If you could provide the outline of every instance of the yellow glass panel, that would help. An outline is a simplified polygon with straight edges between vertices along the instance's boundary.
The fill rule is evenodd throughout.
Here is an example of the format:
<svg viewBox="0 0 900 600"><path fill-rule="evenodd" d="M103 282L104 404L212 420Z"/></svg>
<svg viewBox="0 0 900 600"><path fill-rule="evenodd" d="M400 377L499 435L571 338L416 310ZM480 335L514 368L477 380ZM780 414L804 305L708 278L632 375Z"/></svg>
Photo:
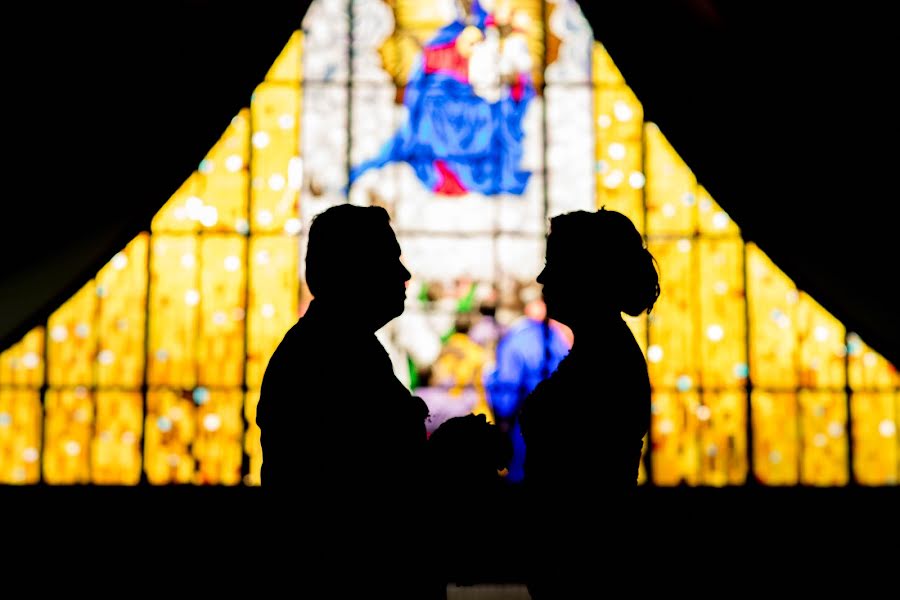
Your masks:
<svg viewBox="0 0 900 600"><path fill-rule="evenodd" d="M696 332L695 316L698 312L696 272L694 265L696 249L692 241L686 238L676 241L650 241L648 247L659 262L661 271L661 294L649 317L650 337L650 346L647 353L649 371L652 385L656 388L676 389L685 392L698 386L698 372L699 342Z"/></svg>
<svg viewBox="0 0 900 600"><path fill-rule="evenodd" d="M246 238L235 234L221 235L207 235L200 239L200 296L199 335L196 342L196 361L200 383L204 385L225 386L242 386L244 372L244 320L246 258L245 254Z"/></svg>
<svg viewBox="0 0 900 600"><path fill-rule="evenodd" d="M256 422L256 414L260 393L258 390L248 392L245 398L244 415L248 426L245 434L244 443L244 452L249 458L249 473L245 476L244 483L248 485L253 485L258 486L261 482L261 467L263 458L260 440L260 430Z"/></svg>
<svg viewBox="0 0 900 600"><path fill-rule="evenodd" d="M39 391L33 389L0 387L0 484L33 484L38 482L40 477L40 458L42 421L42 410Z"/></svg>
<svg viewBox="0 0 900 600"><path fill-rule="evenodd" d="M721 486L744 483L747 475L746 444L746 397L744 391L704 393L702 397L695 392L683 393L654 391L651 434L653 439L653 478L657 485L670 486L685 482L691 485Z"/></svg>
<svg viewBox="0 0 900 600"><path fill-rule="evenodd" d="M797 397L795 393L785 392L753 392L751 399L751 414L753 434L753 452L755 475L760 482L769 485L797 485L799 477L798 468L799 434Z"/></svg>
<svg viewBox="0 0 900 600"><path fill-rule="evenodd" d="M247 219L249 140L249 109L244 109L233 119L220 139L201 162L198 168L169 200L153 219L151 226L154 233L183 232L206 230L247 233L249 225Z"/></svg>
<svg viewBox="0 0 900 600"><path fill-rule="evenodd" d="M754 244L747 244L747 280L750 321L750 372L755 387L789 389L798 386L798 349L796 328L799 294L791 280Z"/></svg>
<svg viewBox="0 0 900 600"><path fill-rule="evenodd" d="M699 292L695 300L700 309L699 334L700 338L701 366L700 380L705 388L728 388L745 385L748 372L746 349L746 321L744 284L743 243L740 238L701 238L697 243L699 254Z"/></svg>
<svg viewBox="0 0 900 600"><path fill-rule="evenodd" d="M694 234L697 224L697 187L694 175L665 138L656 125L648 122L644 128L646 181L645 192L647 216L646 233L651 236L658 234Z"/></svg>
<svg viewBox="0 0 900 600"><path fill-rule="evenodd" d="M197 332L198 306L201 300L197 270L197 239L193 236L176 236L154 235L152 240L149 330L148 383L152 385L168 385L186 388L193 388L196 380L195 347Z"/></svg>
<svg viewBox="0 0 900 600"><path fill-rule="evenodd" d="M701 404L697 406L694 415L697 420L699 455L699 484L713 486L740 485L746 481L748 471L746 429L746 394L742 391L724 391L722 392L704 392Z"/></svg>
<svg viewBox="0 0 900 600"><path fill-rule="evenodd" d="M96 278L96 291L98 307L98 337L97 386L118 386L136 388L142 384L144 375L145 331L149 236L143 232L130 242L111 262L101 269Z"/></svg>
<svg viewBox="0 0 900 600"><path fill-rule="evenodd" d="M204 213L202 212L203 202L198 196L203 177L200 173L194 172L169 199L166 203L156 214L151 223L151 229L152 233L181 232L197 231L200 227L200 218Z"/></svg>
<svg viewBox="0 0 900 600"><path fill-rule="evenodd" d="M189 219L193 216L204 230L246 233L247 218L249 171L248 167L250 136L249 109L243 109L232 121L221 138L213 147L201 163L194 204L187 208Z"/></svg>
<svg viewBox="0 0 900 600"><path fill-rule="evenodd" d="M39 387L44 383L44 328L39 326L34 328L18 342L7 349L0 354L0 385Z"/></svg>
<svg viewBox="0 0 900 600"><path fill-rule="evenodd" d="M250 277L248 323L247 385L251 390L259 387L269 359L286 332L298 319L298 304L299 276L298 272L299 246L297 239L285 236L258 236L250 239Z"/></svg>
<svg viewBox="0 0 900 600"><path fill-rule="evenodd" d="M740 236L740 230L736 223L728 215L713 199L707 190L702 186L698 186L698 214L699 230L701 234L732 236Z"/></svg>
<svg viewBox="0 0 900 600"><path fill-rule="evenodd" d="M847 350L849 354L849 371L850 385L853 390L895 390L900 388L900 374L893 365L863 342L857 334L850 332L847 337Z"/></svg>
<svg viewBox="0 0 900 600"><path fill-rule="evenodd" d="M848 477L847 436L847 401L846 394L842 392L827 392L803 390L799 396L801 411L801 440L802 446L801 483L807 485L827 486L846 485Z"/></svg>
<svg viewBox="0 0 900 600"><path fill-rule="evenodd" d="M295 31L282 51L266 75L266 81L274 81L295 83L299 83L302 78L302 59L303 37L302 31Z"/></svg>
<svg viewBox="0 0 900 600"><path fill-rule="evenodd" d="M299 126L301 110L301 91L299 86L263 84L258 87L253 95L251 107L252 121L252 214L250 220L252 230L263 232L286 231L294 234L299 233L299 196L303 176L302 161L299 156Z"/></svg>
<svg viewBox="0 0 900 600"><path fill-rule="evenodd" d="M884 485L897 485L900 472L900 446L898 446L898 425L900 425L900 392L854 392L851 398L853 448L853 464L856 481L863 485L877 486Z"/></svg>
<svg viewBox="0 0 900 600"><path fill-rule="evenodd" d="M196 436L193 442L192 449L197 465L197 471L193 480L195 484L212 484L235 485L241 483L241 472L243 457L243 443L244 425L242 412L243 406L243 393L239 390L230 390L208 391L203 396L204 388L198 388L194 393L194 400L198 404L196 420Z"/></svg>
<svg viewBox="0 0 900 600"><path fill-rule="evenodd" d="M195 460L190 448L195 436L196 426L196 412L194 402L190 394L168 390L153 390L147 394L147 411L144 430L144 470L150 483L155 485L173 483L190 483L194 482Z"/></svg>
<svg viewBox="0 0 900 600"><path fill-rule="evenodd" d="M73 389L49 389L45 397L45 437L43 453L43 480L51 484L74 484L90 483L90 446L92 437L94 416L94 403L90 393L86 387L77 387Z"/></svg>
<svg viewBox="0 0 900 600"><path fill-rule="evenodd" d="M623 85L612 86L595 83L596 179L597 206L621 212L631 219L638 231L644 232L644 217L643 190L646 181L643 172L642 142L643 118L642 107L630 89Z"/></svg>
<svg viewBox="0 0 900 600"><path fill-rule="evenodd" d="M602 44L595 41L593 45L592 62L593 76L595 84L600 85L618 86L626 84L623 76Z"/></svg>
<svg viewBox="0 0 900 600"><path fill-rule="evenodd" d="M676 485L684 481L695 486L699 481L699 468L700 450L697 443L697 423L696 413L700 398L696 392L680 393L655 390L653 394L651 426L652 452L651 456L653 481L656 485L669 486Z"/></svg>
<svg viewBox="0 0 900 600"><path fill-rule="evenodd" d="M800 383L801 387L816 388L825 387L835 389L842 389L846 386L845 352L845 329L841 323L805 293L801 293L797 309L798 323L800 374Z"/></svg>
<svg viewBox="0 0 900 600"><path fill-rule="evenodd" d="M135 485L140 481L141 471L141 456L140 443L142 431L143 411L143 398L141 392L117 391L97 391L96 396L96 426L91 448L91 472L92 482L96 484Z"/></svg>
<svg viewBox="0 0 900 600"><path fill-rule="evenodd" d="M97 344L96 315L97 303L95 283L92 279L51 315L48 321L48 384L53 386L92 385L94 381L94 361L97 357ZM122 256L116 255L113 260L117 260Z"/></svg>

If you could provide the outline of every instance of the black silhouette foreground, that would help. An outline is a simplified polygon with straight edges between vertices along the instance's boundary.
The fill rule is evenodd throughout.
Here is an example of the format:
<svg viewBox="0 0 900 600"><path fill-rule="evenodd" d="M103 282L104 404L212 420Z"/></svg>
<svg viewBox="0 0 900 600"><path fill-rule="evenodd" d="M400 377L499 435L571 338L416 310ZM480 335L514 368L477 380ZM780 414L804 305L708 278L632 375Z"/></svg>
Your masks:
<svg viewBox="0 0 900 600"><path fill-rule="evenodd" d="M521 416L523 436L526 443L525 480L528 496L526 524L530 542L531 563L529 588L534 600L549 598L597 597L634 589L643 541L632 501L637 482L643 438L649 428L651 393L645 358L621 313L636 316L651 310L659 295L659 280L655 262L631 221L619 212L602 210L595 212L573 212L553 218L547 244L546 265L537 281L542 284L549 317L568 325L576 338L572 350L550 377L539 384L525 400Z"/></svg>

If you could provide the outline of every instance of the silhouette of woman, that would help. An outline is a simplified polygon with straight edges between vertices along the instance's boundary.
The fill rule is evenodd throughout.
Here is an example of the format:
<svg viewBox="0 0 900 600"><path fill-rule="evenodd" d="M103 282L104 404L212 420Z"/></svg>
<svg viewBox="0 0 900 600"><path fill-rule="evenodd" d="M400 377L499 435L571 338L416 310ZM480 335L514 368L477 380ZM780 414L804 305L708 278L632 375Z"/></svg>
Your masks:
<svg viewBox="0 0 900 600"><path fill-rule="evenodd" d="M591 571L579 569L576 559L589 556L566 556L565 548L597 547L598 542L611 551L603 555L620 556L618 544L627 544L638 536L635 523L628 518L630 491L636 487L643 437L647 433L650 419L650 384L644 355L620 313L636 316L651 310L661 291L655 261L632 222L621 213L601 209L595 213L580 211L553 217L547 242L546 265L536 281L542 284L549 317L568 325L574 334L574 347L551 376L539 384L523 403L521 426L526 445L525 483L529 496L527 522L534 562L530 587L533 598L558 597L565 587L568 594L586 585L580 573L595 572L600 565L595 555ZM604 560L612 575L622 573L621 569Z"/></svg>

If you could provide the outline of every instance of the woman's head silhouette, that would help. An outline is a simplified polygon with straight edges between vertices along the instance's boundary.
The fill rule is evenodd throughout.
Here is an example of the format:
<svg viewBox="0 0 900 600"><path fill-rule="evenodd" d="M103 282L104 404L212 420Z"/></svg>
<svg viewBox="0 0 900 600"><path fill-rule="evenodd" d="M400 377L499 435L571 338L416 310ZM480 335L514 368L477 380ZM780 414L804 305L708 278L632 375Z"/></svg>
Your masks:
<svg viewBox="0 0 900 600"><path fill-rule="evenodd" d="M537 281L542 284L549 316L574 328L624 313L635 316L652 309L660 293L659 278L654 258L644 246L642 237L633 224L624 214L603 208L595 212L578 211L564 214L552 218L547 243L546 264Z"/></svg>

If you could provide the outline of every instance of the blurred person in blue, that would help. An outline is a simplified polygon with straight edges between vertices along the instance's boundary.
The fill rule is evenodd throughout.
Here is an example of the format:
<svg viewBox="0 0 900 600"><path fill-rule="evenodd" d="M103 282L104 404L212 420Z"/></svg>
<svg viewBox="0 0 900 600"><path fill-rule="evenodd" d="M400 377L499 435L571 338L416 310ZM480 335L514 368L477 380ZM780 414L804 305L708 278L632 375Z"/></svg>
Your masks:
<svg viewBox="0 0 900 600"><path fill-rule="evenodd" d="M494 368L487 373L485 380L489 404L498 427L508 435L513 447L513 453L506 479L510 483L520 483L524 476L525 446L518 417L524 399L541 381L549 377L569 351L570 345L564 327L557 323L546 319L546 308L538 286L528 286L520 292L521 299L524 303L524 315L509 328L498 343Z"/></svg>

